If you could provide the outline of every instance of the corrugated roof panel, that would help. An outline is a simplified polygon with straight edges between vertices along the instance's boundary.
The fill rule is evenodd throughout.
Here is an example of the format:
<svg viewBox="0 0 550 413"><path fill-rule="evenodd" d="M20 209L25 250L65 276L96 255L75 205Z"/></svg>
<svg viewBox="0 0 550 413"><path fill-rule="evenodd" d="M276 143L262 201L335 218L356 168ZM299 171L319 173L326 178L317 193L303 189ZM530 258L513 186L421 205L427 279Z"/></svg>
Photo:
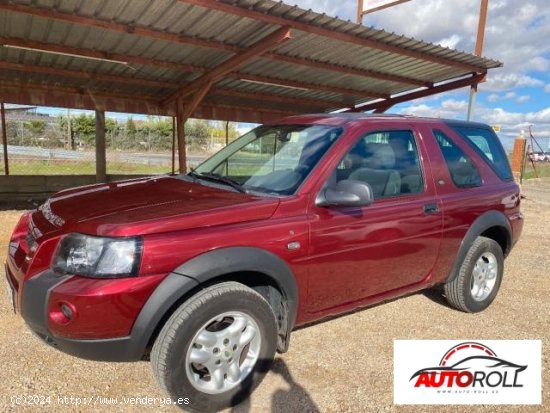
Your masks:
<svg viewBox="0 0 550 413"><path fill-rule="evenodd" d="M125 55L167 62L192 65L209 70L230 59L235 53L215 47L198 46L180 41L172 42L160 38L164 33L222 43L233 47L248 48L281 26L208 8L192 6L181 1L155 0L14 0L9 3L50 9L58 12L99 20L104 27L95 27L4 10L0 7L0 36L48 43L109 54ZM415 85L346 73L346 71L372 71L430 82L438 82L462 77L472 71L459 66L450 66L448 62L475 66L478 72L500 66L498 62L369 27L362 26L291 5L269 0L218 0L220 2L269 15L285 18L290 26L296 22L327 29L333 33L346 34L352 42L292 28L292 39L272 48L270 58L257 57L243 64L238 71L263 78L287 80L293 84L302 82L336 88L353 89L358 95L371 93L391 95L415 89ZM132 64L127 67L116 63L47 53L0 48L0 60L84 72L184 83L194 81L201 73L188 73L184 69L161 67L150 64ZM318 99L349 103L350 95L324 90L300 90L273 85L245 82L232 78L222 78L216 82L217 86L234 89L242 93L272 94L300 99ZM31 73L9 71L19 79L103 89L117 93L149 93L162 98L172 92L161 88L134 87L130 84L77 79L68 77L61 82L60 77ZM276 54L314 61L339 67L334 70L321 69L310 65L292 64L277 58ZM402 49L403 53L397 54L392 51L357 44L359 38ZM129 26L126 31L112 30L107 27L110 22ZM132 27L156 31L149 36L134 34ZM427 57L422 59L408 55L410 51L420 53ZM258 106L268 108L267 102L258 101ZM356 95L355 103L366 101ZM446 62L432 60L446 58Z"/></svg>

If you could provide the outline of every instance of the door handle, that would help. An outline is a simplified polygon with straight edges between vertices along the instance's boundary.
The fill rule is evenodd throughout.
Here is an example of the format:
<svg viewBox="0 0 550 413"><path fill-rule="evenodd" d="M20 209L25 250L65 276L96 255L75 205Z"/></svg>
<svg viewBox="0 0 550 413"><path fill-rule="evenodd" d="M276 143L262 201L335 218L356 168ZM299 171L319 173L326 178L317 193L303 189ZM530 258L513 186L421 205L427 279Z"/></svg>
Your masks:
<svg viewBox="0 0 550 413"><path fill-rule="evenodd" d="M439 208L437 204L425 204L423 208L425 214L435 214L439 212Z"/></svg>

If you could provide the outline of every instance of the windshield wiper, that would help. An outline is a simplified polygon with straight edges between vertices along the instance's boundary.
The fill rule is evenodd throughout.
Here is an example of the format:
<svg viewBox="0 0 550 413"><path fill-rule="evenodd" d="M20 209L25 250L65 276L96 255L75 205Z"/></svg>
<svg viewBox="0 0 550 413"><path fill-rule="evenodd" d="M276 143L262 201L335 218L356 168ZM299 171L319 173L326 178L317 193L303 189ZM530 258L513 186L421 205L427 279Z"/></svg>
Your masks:
<svg viewBox="0 0 550 413"><path fill-rule="evenodd" d="M221 183L231 187L241 193L247 193L247 191L243 188L241 184L230 178L225 177L215 173L210 172L206 172L198 173L193 171L188 174L195 178L208 180L214 182Z"/></svg>

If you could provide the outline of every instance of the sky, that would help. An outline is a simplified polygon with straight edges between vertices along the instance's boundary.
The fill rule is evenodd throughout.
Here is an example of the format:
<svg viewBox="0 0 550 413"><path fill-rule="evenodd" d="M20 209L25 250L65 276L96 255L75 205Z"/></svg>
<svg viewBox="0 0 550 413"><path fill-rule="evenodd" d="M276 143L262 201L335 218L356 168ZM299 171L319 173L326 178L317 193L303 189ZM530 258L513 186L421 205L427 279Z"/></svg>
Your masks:
<svg viewBox="0 0 550 413"><path fill-rule="evenodd" d="M541 140L546 148L550 142L550 0L490 0L488 17L483 55L503 62L504 68L490 70L487 82L480 85L474 120L493 125L499 125L502 129L499 135L507 147L512 146L512 139L520 134L523 129L527 135L531 124L535 136ZM468 52L474 51L479 14L480 0L412 0L405 3L367 15L364 20L365 25ZM389 112L435 117L465 119L468 105L469 89L465 88L393 107ZM356 20L357 0L283 0L289 3L345 19ZM245 130L247 125L241 125L240 129Z"/></svg>
<svg viewBox="0 0 550 413"><path fill-rule="evenodd" d="M511 146L512 141L523 129L527 135L531 124L534 135L547 145L550 139L550 0L490 0L483 56L504 62L504 68L490 70L487 82L480 85L474 120L503 127L500 135L507 147ZM467 52L474 52L481 0L412 0L396 6L366 15L362 24ZM454 91L396 106L389 112L424 116L465 119L469 97L469 88ZM293 0L298 6L345 19L356 20L357 0Z"/></svg>

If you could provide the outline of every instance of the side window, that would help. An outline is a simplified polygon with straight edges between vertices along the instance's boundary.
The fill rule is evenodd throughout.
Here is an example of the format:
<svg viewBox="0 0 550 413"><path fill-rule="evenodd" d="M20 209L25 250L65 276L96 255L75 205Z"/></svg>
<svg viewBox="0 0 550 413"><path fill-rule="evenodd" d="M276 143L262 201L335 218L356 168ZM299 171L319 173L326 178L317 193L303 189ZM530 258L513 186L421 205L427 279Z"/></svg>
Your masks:
<svg viewBox="0 0 550 413"><path fill-rule="evenodd" d="M471 159L449 138L440 130L434 130L434 135L438 143L449 170L452 180L457 187L476 187L481 185L481 179L477 168Z"/></svg>
<svg viewBox="0 0 550 413"><path fill-rule="evenodd" d="M482 157L502 180L508 181L513 179L513 177L506 153L497 137L492 130L480 128L470 127L454 126L450 126L461 135Z"/></svg>
<svg viewBox="0 0 550 413"><path fill-rule="evenodd" d="M419 193L423 192L424 186L415 139L412 131L383 131L381 132L371 133L359 139L345 156L332 176L328 185L347 179L361 181L369 184L372 188L375 199L379 198Z"/></svg>

